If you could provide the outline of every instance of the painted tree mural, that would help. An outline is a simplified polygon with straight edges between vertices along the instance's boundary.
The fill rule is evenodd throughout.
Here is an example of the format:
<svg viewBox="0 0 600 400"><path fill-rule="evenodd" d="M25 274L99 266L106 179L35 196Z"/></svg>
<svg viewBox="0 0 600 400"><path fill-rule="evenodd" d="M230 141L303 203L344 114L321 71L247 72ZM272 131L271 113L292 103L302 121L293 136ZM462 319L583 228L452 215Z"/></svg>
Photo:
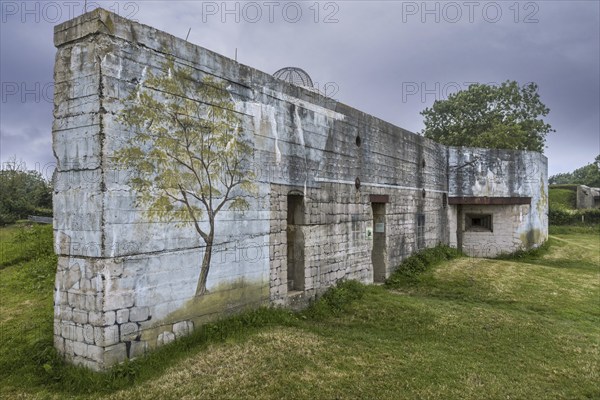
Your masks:
<svg viewBox="0 0 600 400"><path fill-rule="evenodd" d="M121 122L132 130L133 134L124 147L115 154L117 163L136 172L128 183L137 192L136 204L144 209L148 220L173 221L181 226L192 225L206 246L202 261L196 292L197 297L205 293L215 237L215 223L217 215L225 208L241 211L248 209L249 204L245 197L254 192L254 175L247 167L253 155L253 148L244 135L240 118L225 84L207 76L200 81L194 80L189 69L177 67L172 59L164 63L161 75L149 74L124 101L124 108L119 117Z"/></svg>

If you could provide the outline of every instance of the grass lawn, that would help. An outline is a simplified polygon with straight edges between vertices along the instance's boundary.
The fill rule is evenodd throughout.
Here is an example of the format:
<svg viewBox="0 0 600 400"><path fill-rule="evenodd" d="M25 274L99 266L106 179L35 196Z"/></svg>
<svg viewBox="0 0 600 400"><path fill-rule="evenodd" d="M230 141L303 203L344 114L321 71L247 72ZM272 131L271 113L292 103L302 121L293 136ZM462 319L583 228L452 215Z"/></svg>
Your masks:
<svg viewBox="0 0 600 400"><path fill-rule="evenodd" d="M41 249L39 257L14 253L28 251L28 246L3 245L0 272L0 398L92 398L131 399L154 398L193 399L199 398L312 399L600 399L599 374L600 350L600 234L596 228L553 228L548 246L543 250L504 260L460 258L438 265L395 287L343 285L328 300L298 315L282 310L261 310L211 325L145 358L99 374L63 365L52 351L52 293L55 257ZM36 243L51 246L51 230L44 226L31 235L38 236ZM2 229L0 235L2 242L10 242L19 231Z"/></svg>
<svg viewBox="0 0 600 400"><path fill-rule="evenodd" d="M565 188L555 187L551 187L548 192L549 198L549 203L552 207L557 208L572 209L576 209L576 197L577 193L575 188L575 190Z"/></svg>

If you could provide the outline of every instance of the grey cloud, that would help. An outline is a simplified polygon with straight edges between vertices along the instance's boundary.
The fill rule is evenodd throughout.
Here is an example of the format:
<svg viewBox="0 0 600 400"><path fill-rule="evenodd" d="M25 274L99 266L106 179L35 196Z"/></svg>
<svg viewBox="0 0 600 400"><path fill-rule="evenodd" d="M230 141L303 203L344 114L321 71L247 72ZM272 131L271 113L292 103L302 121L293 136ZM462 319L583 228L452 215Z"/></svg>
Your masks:
<svg viewBox="0 0 600 400"><path fill-rule="evenodd" d="M520 2L517 17L513 2L478 2L471 22L463 2L453 2L461 6L462 16L455 21L448 2L427 2L428 10L439 9L438 13L422 13L422 2L332 2L333 8L324 9L327 2L319 2L317 22L313 2L299 2L303 12L301 19L295 23L287 22L280 11L288 2L281 2L271 22L261 1L262 18L252 23L247 20L255 14L240 15L240 23L235 23L233 14L202 14L212 5L221 6L222 2L161 1L126 2L106 1L104 5L124 15L135 11L134 19L183 38L191 27L189 41L233 58L237 47L238 61L270 73L284 66L300 66L318 83L334 82L340 90L333 96L338 100L412 131L420 131L423 125L420 111L459 86L465 89L468 82L501 82L511 78L522 83L533 81L539 83L542 99L551 109L549 120L558 131L549 137L547 153L551 174L572 170L591 160L600 152L598 111L599 105L599 3L584 1ZM51 23L16 23L9 19L1 24L1 82L51 82L54 57ZM47 140L36 141L35 138L50 138L52 104L27 102L22 104L13 100L2 104L0 150L1 159L13 154L47 160L53 157ZM491 23L495 4L500 6L503 15L497 22ZM14 138L17 133L28 137L36 150ZM338 23L325 23L324 19L333 11ZM418 85L418 93L408 94L407 85ZM539 22L524 23L528 17ZM481 13L486 6L489 14Z"/></svg>

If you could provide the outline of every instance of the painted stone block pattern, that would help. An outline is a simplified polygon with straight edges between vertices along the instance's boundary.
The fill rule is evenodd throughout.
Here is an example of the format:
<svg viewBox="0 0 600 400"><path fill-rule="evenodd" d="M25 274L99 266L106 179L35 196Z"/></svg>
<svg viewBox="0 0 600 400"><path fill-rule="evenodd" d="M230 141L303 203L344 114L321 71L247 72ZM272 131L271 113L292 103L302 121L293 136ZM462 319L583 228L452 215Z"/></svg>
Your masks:
<svg viewBox="0 0 600 400"><path fill-rule="evenodd" d="M135 358L184 336L208 321L262 305L301 307L341 280L354 279L366 283L384 280L407 256L423 248L443 244L461 245L475 255L490 255L482 250L496 244L499 253L540 244L547 236L547 170L545 158L537 153L448 148L326 97L312 89L295 86L176 37L98 9L56 27L55 106L53 145L58 165L55 186L55 248L59 258L55 289L55 346L70 362L101 370L129 358ZM174 71L187 70L196 87L210 81L226 88L229 103L252 153L242 172L253 177L252 190L235 192L249 205L245 211L223 208L215 218L211 246L197 231L211 227L207 214L194 226L152 217L141 201L145 192L134 188L140 171L119 161L119 155L139 133L123 120L123 110L140 100L130 94L141 88L155 98L167 101L164 93L146 82L161 75L170 61ZM528 205L494 206L483 209L448 204L451 197L531 197ZM497 223L493 234L458 233L466 213L492 212ZM197 291L204 255L211 255L205 291ZM151 154L159 142L147 141L141 146L143 156ZM211 103L209 97L197 101Z"/></svg>

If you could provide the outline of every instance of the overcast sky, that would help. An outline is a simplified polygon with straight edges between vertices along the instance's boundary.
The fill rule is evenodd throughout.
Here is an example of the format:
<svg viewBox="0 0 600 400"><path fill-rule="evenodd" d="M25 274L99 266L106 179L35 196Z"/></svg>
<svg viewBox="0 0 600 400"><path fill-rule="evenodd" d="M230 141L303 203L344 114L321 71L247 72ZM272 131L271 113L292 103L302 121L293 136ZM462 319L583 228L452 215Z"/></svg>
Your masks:
<svg viewBox="0 0 600 400"><path fill-rule="evenodd" d="M319 87L337 100L414 132L423 130L420 111L459 89L466 89L470 82L493 83L515 80L521 84L537 82L542 100L551 110L547 120L557 132L549 134L545 153L549 159L549 174L567 172L591 162L600 151L600 41L598 1L389 1L304 1L292 2L270 1L245 2L199 1L87 1L87 9L99 6L182 38L189 34L189 41L232 58L237 54L238 61L269 73L287 65L305 69ZM0 161L5 163L12 154L24 161L28 169L36 169L49 176L54 164L51 143L54 50L52 26L81 14L85 7L85 1L2 1L0 28L0 80L2 85L0 120Z"/></svg>

